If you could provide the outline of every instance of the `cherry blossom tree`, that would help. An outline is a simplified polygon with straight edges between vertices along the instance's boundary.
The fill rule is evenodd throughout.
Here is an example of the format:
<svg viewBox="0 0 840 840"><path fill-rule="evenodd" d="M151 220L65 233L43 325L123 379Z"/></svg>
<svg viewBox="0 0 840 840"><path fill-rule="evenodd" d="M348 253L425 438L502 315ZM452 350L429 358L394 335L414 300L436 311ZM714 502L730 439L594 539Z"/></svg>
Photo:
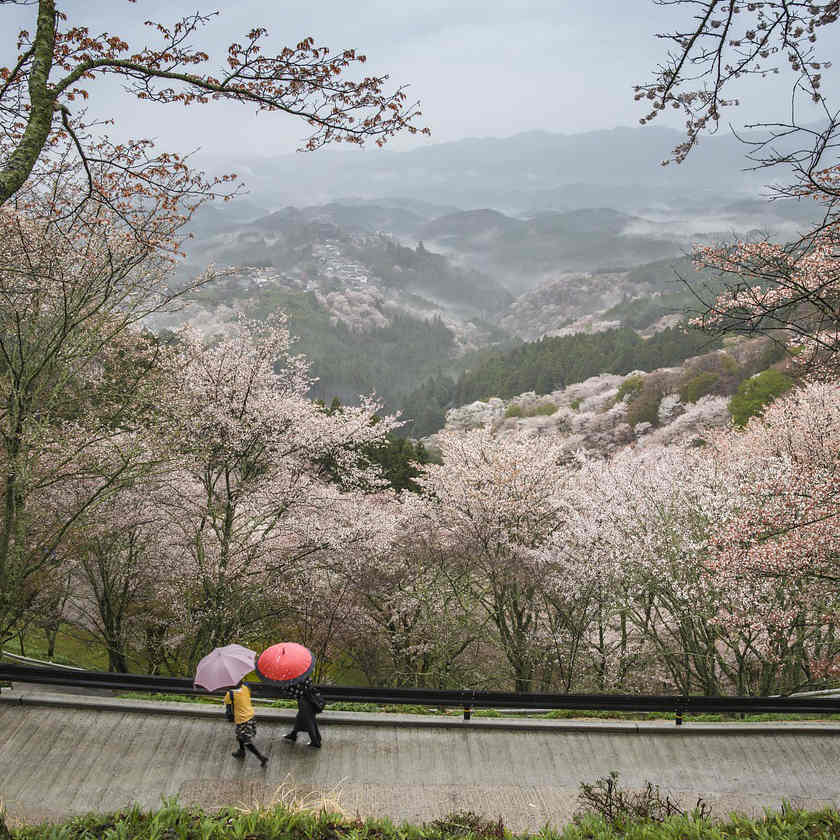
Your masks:
<svg viewBox="0 0 840 840"><path fill-rule="evenodd" d="M840 268L836 259L838 231L833 226L823 230L806 242L784 246L764 241L756 243L738 242L727 248L701 248L694 255L699 265L717 270L723 275L735 278L716 300L708 302L706 312L691 323L715 333L768 334L788 343L795 351L797 365L812 378L833 379L840 375Z"/></svg>
<svg viewBox="0 0 840 840"><path fill-rule="evenodd" d="M221 99L251 105L262 111L281 112L302 120L311 130L303 148L311 151L331 142L361 143L372 138L380 145L399 131L417 132L418 106L408 103L404 86L386 93L387 76L350 77L366 60L352 48L333 52L308 37L272 56L262 50L267 30L257 25L231 46L215 70L204 69L211 57L192 41L217 14L192 13L170 24L146 21L158 43L134 47L114 33L92 33L87 27L72 24L72 15L60 10L54 0L38 0L33 9L33 26L18 35L18 55L5 67L0 66L0 205L8 201L27 183L53 182L57 166L63 181L75 180L86 198L121 211L134 205L138 195L173 210L180 200L196 201L227 188L228 177L210 182L190 168L185 155L157 152L147 138L117 143L100 134L100 127L85 117L84 102L89 99L88 84L101 76L121 79L127 94L141 101L191 106Z"/></svg>
<svg viewBox="0 0 840 840"><path fill-rule="evenodd" d="M181 388L171 398L167 435L179 465L168 477L161 500L171 534L171 550L182 571L173 601L188 639L184 658L191 665L212 647L264 631L268 619L281 613L274 594L301 564L311 564L318 553L346 551L352 545L367 544L372 550L388 533L387 506L365 497L385 493L383 478L364 454L399 424L393 416L376 417L379 406L370 398L332 413L305 397L310 385L305 360L290 353L290 340L282 316L261 324L243 323L241 334L206 347L188 328L180 334L180 345L169 365Z"/></svg>
<svg viewBox="0 0 840 840"><path fill-rule="evenodd" d="M557 440L548 439L535 446L531 439L511 436L497 437L484 428L459 435L445 431L436 437L444 464L425 466L425 476L418 480L429 499L428 518L438 529L443 550L471 576L472 597L494 627L511 672L517 692L532 690L547 656L538 597L541 577L539 550L562 525L561 495L568 478L563 449Z"/></svg>
<svg viewBox="0 0 840 840"><path fill-rule="evenodd" d="M70 575L65 619L101 644L108 654L109 670L125 673L145 638L149 612L153 613L171 575L168 560L166 533L161 529L160 510L155 498L155 476L146 475L102 499L77 520L62 548L67 557L66 568ZM80 496L77 505L92 493L83 481L78 490Z"/></svg>
<svg viewBox="0 0 840 840"><path fill-rule="evenodd" d="M3 473L0 531L0 639L5 639L24 614L35 591L30 584L57 562L59 547L73 521L135 468L137 446L124 435L157 403L161 380L155 372L160 351L157 342L137 329L143 317L170 304L175 297L166 284L168 260L101 211L80 213L64 226L57 226L16 210L1 209L0 218L0 387L3 393L0 414L0 461ZM91 494L77 506L44 504L56 514L53 520L44 515L36 500L46 493L56 494L63 483L73 484L89 470ZM147 231L153 235L154 217L148 218Z"/></svg>
<svg viewBox="0 0 840 840"><path fill-rule="evenodd" d="M625 453L606 464L592 464L601 510L599 517L601 523L594 545L616 580L613 630L620 677L645 681L655 674L666 684L684 693L718 694L731 686L725 655L728 648L736 657L749 642L720 617L738 612L738 597L707 572L711 530L737 503L738 493L725 464L710 457L704 450L674 448Z"/></svg>
<svg viewBox="0 0 840 840"><path fill-rule="evenodd" d="M835 633L831 593L810 588L791 575L775 577L746 574L742 564L726 566L718 543L731 527L742 549L756 550L761 535L748 531L743 518L759 486L758 471L746 466L744 434L731 430L716 433L714 447L628 451L608 461L591 461L583 466L568 494L572 502L564 544L566 552L589 558L589 564L572 561L564 575L589 573L610 584L606 627L590 640L593 655L619 685L629 689L656 680L681 692L760 694L794 690L811 684L817 675L812 663L824 659ZM793 445L803 458L806 443L800 438ZM811 544L812 535L803 534L804 544Z"/></svg>
<svg viewBox="0 0 840 840"><path fill-rule="evenodd" d="M737 471L741 491L739 505L715 532L716 552L713 566L719 573L750 581L776 579L790 585L804 580L814 587L812 594L835 598L840 574L838 542L840 535L840 391L836 385L814 383L775 401L760 418L751 419L742 433L716 436L714 444L717 455Z"/></svg>
<svg viewBox="0 0 840 840"><path fill-rule="evenodd" d="M448 562L441 548L438 532L428 521L425 504L410 494L403 494L392 515L397 525L392 541L378 552L358 552L339 568L348 583L347 597L355 606L355 619L344 639L344 651L372 684L444 688L477 687L486 683L488 674L477 667L477 651L486 635L483 625L485 621L472 602L469 572Z"/></svg>
<svg viewBox="0 0 840 840"><path fill-rule="evenodd" d="M765 130L764 136L748 142L749 156L756 167L784 167L790 172L791 182L771 187L775 196L813 201L822 220L789 245L739 242L727 248L700 249L695 256L699 267L716 269L731 280L717 300L708 300L699 289L695 291L705 311L696 323L717 332L761 333L795 342L813 375L837 377L840 342L840 293L836 264L840 169L835 158L839 121L822 88L822 70L832 65L818 54L820 33L837 22L840 11L835 0L761 0L655 0L659 6L682 6L693 16L678 30L660 35L675 48L655 72L652 80L636 87L636 99L648 102L652 109L640 122L647 123L668 108L682 110L686 118L686 139L674 151L673 159L679 163L685 160L703 133L717 130L723 109L740 104L736 94L726 94L744 78L777 74L783 66L792 74L791 116L788 123L760 123L749 127ZM821 116L800 121L797 108L803 99L818 108Z"/></svg>

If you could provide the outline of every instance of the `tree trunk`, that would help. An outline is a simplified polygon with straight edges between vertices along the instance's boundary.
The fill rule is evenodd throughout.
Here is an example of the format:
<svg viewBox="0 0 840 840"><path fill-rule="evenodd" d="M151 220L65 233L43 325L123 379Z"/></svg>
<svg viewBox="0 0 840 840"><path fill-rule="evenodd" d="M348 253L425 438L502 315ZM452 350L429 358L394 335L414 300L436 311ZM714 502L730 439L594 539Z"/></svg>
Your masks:
<svg viewBox="0 0 840 840"><path fill-rule="evenodd" d="M56 623L45 629L45 634L47 638L48 648L47 653L48 659L53 660L55 653L55 648L58 634L60 627L60 623Z"/></svg>
<svg viewBox="0 0 840 840"><path fill-rule="evenodd" d="M49 75L52 67L55 42L55 0L40 0L36 34L34 41L34 57L29 84L30 105L26 129L16 148L13 149L0 171L0 204L4 203L20 189L28 178L46 143L52 126L54 99L48 88Z"/></svg>
<svg viewBox="0 0 840 840"><path fill-rule="evenodd" d="M108 654L109 658L109 671L117 673L128 673L128 668L125 653L121 650L117 650L109 648Z"/></svg>

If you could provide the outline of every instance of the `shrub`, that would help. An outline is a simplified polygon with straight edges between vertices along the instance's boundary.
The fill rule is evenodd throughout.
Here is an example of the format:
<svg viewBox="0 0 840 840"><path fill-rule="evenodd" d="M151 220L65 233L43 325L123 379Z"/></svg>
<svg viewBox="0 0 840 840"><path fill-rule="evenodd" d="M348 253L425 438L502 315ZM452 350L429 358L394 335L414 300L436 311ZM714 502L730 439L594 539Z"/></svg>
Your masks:
<svg viewBox="0 0 840 840"><path fill-rule="evenodd" d="M571 409L577 411L582 403L582 398L579 397L572 400L570 404Z"/></svg>
<svg viewBox="0 0 840 840"><path fill-rule="evenodd" d="M726 374L733 375L738 375L739 367L735 359L727 353L718 353L716 355L720 362L720 367Z"/></svg>
<svg viewBox="0 0 840 840"><path fill-rule="evenodd" d="M443 836L453 838L468 837L483 840L503 840L507 834L501 817L494 821L485 818L470 811L452 813L430 823L432 827Z"/></svg>
<svg viewBox="0 0 840 840"><path fill-rule="evenodd" d="M628 397L632 400L642 389L644 381L643 377L639 375L634 375L626 378L619 387L616 399L620 401Z"/></svg>
<svg viewBox="0 0 840 840"><path fill-rule="evenodd" d="M740 383L749 375L750 371L739 366L738 362L728 353L714 352L694 359L687 365L679 386L681 398L684 403L695 402L703 396L714 394L724 396L732 395Z"/></svg>
<svg viewBox="0 0 840 840"><path fill-rule="evenodd" d="M641 388L631 401L627 412L627 421L633 428L640 423L649 423L654 427L659 425L659 408L663 398L671 387L669 377L660 371L643 377Z"/></svg>
<svg viewBox="0 0 840 840"><path fill-rule="evenodd" d="M537 405L534 411L534 416L552 416L557 410L557 405L550 401L544 401Z"/></svg>
<svg viewBox="0 0 840 840"><path fill-rule="evenodd" d="M621 788L618 783L619 775L615 770L606 777L599 778L593 784L581 783L579 800L583 808L583 813L593 813L601 817L612 827L623 828L628 822L653 822L660 823L674 816L691 816L697 819L707 819L710 815L709 806L699 797L694 808L688 813L674 802L668 794L663 795L658 785L654 785L648 781L642 791L629 791Z"/></svg>
<svg viewBox="0 0 840 840"><path fill-rule="evenodd" d="M557 411L557 407L552 401L544 401L529 409L524 409L519 403L513 403L507 406L504 416L507 418L514 418L538 416L549 416L553 414Z"/></svg>
<svg viewBox="0 0 840 840"><path fill-rule="evenodd" d="M703 396L705 396L713 392L715 386L720 379L720 374L716 372L708 371L698 374L684 381L680 384L679 393L681 402L686 403L694 403Z"/></svg>
<svg viewBox="0 0 840 840"><path fill-rule="evenodd" d="M778 370L771 368L741 383L736 393L729 402L729 411L736 426L743 427L751 417L760 415L765 407L777 397L786 392L794 385L793 381L790 377Z"/></svg>
<svg viewBox="0 0 840 840"><path fill-rule="evenodd" d="M640 423L649 423L653 426L657 426L659 421L659 408L663 394L657 389L644 389L632 402L627 414L627 422L634 427Z"/></svg>

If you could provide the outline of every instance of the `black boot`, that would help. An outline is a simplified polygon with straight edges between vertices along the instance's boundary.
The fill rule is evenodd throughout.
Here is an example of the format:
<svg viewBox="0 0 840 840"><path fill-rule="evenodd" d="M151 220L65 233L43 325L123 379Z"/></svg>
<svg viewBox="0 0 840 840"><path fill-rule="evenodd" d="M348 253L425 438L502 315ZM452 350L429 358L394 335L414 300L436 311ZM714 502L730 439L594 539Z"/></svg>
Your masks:
<svg viewBox="0 0 840 840"><path fill-rule="evenodd" d="M295 742L297 738L297 732L294 730L283 736L284 740L290 741L291 742Z"/></svg>
<svg viewBox="0 0 840 840"><path fill-rule="evenodd" d="M241 760L245 758L245 752L244 745L239 741L239 749L231 754L233 757Z"/></svg>
<svg viewBox="0 0 840 840"><path fill-rule="evenodd" d="M247 749L257 757L261 764L263 768L267 765L268 761L268 757L259 752L259 751L252 743L248 743L246 746Z"/></svg>

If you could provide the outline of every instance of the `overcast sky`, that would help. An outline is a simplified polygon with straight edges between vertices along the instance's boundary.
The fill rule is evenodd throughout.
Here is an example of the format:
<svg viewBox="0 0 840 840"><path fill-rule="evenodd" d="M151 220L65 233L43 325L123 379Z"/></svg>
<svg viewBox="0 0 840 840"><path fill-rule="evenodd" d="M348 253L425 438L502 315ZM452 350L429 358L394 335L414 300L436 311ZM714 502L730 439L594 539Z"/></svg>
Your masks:
<svg viewBox="0 0 840 840"><path fill-rule="evenodd" d="M503 137L534 129L568 133L637 124L644 107L633 101L632 84L649 78L651 69L663 58L666 45L653 35L686 18L686 11L657 7L651 0L329 0L215 0L221 13L194 42L212 55L223 56L228 42L241 39L252 26L267 26L273 51L309 35L334 50L352 47L368 55L365 73L389 73L393 84L410 84L409 95L422 101L423 123L433 130L429 141L407 138L393 142L394 149L471 137ZM217 103L188 109L178 106L150 106L124 96L113 85L94 91L90 110L98 116L116 116L119 134L155 137L161 146L176 149L202 147L204 155L218 159L292 153L305 135L306 125L281 114L256 114L248 107ZM74 22L84 22L93 31L119 33L135 46L153 35L141 25L148 17L171 23L181 14L218 8L201 0L142 0L66 0L61 6ZM746 87L749 104L731 112L736 123L786 116L790 78ZM10 63L13 42L10 33L21 25L34 30L34 7L6 7L0 10L0 65ZM837 52L840 36L829 35L821 43L826 56ZM666 123L679 128L680 120L669 112Z"/></svg>

